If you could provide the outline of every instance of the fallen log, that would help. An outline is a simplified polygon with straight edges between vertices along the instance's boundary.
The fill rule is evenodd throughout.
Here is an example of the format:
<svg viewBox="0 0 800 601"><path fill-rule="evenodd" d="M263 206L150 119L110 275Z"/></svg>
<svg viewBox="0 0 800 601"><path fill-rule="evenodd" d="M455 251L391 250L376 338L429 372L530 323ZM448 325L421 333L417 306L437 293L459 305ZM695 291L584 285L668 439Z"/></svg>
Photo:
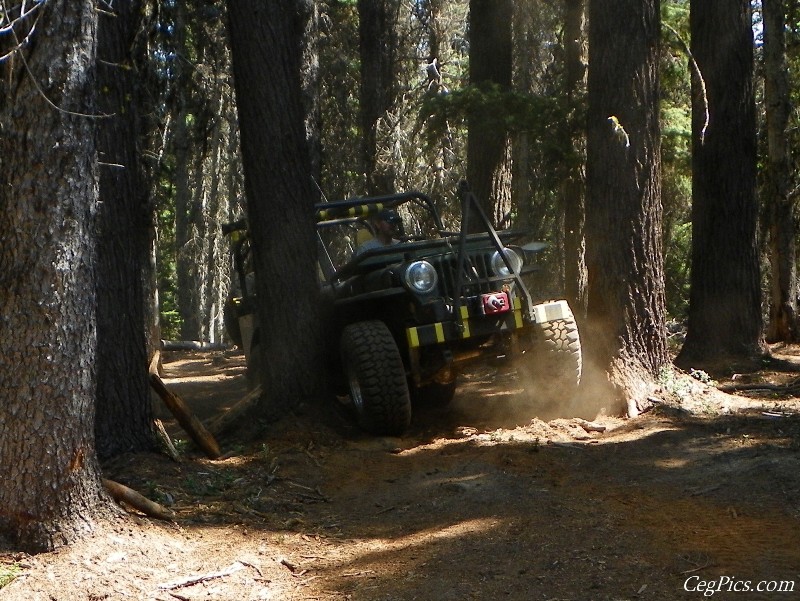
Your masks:
<svg viewBox="0 0 800 601"><path fill-rule="evenodd" d="M157 374L150 374L150 380L152 386L176 418L179 423L198 446L210 458L215 459L220 457L221 453L219 446L214 437L203 425L179 396L168 390L165 384Z"/></svg>
<svg viewBox="0 0 800 601"><path fill-rule="evenodd" d="M223 413L219 415L207 423L208 430L213 434L218 436L226 431L255 404L262 393L262 386L258 385Z"/></svg>
<svg viewBox="0 0 800 601"><path fill-rule="evenodd" d="M607 428L605 425L599 424L595 422L591 422L581 418L575 418L575 422L583 429L588 432L605 432Z"/></svg>
<svg viewBox="0 0 800 601"><path fill-rule="evenodd" d="M161 340L161 349L169 351L184 350L196 350L200 351L223 350L227 350L231 348L230 344L222 343L215 343L199 341L175 341Z"/></svg>
<svg viewBox="0 0 800 601"><path fill-rule="evenodd" d="M769 382L731 383L731 384L716 386L720 391L729 393L743 391L773 393L782 396L797 396L800 392L800 378L797 378L783 384L774 384Z"/></svg>
<svg viewBox="0 0 800 601"><path fill-rule="evenodd" d="M161 354L161 349L156 349L152 357L148 366L148 373L154 373L160 376L163 375L163 370Z"/></svg>
<svg viewBox="0 0 800 601"><path fill-rule="evenodd" d="M147 498L130 488L117 482L103 478L102 483L104 487L115 501L119 503L124 503L134 508L151 517L167 521L172 521L175 517L174 512Z"/></svg>

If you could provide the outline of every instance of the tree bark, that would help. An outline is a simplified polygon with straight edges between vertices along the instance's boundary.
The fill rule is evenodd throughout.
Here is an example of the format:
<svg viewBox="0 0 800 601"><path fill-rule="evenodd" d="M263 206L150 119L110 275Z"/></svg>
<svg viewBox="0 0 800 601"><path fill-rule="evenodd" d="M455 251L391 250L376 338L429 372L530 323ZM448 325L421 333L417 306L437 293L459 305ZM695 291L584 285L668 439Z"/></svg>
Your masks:
<svg viewBox="0 0 800 601"><path fill-rule="evenodd" d="M469 83L478 88L495 85L506 91L510 90L512 73L512 38L513 4L512 0L470 0L470 16ZM483 112L473 111L468 120L467 163L467 181L486 214L497 222L498 206L510 205L510 160L508 132L496 126L496 120L487 120ZM472 224L480 223L475 219L471 219Z"/></svg>
<svg viewBox="0 0 800 601"><path fill-rule="evenodd" d="M428 50L427 63L431 63L434 58L441 62L442 50L442 44L446 42L446 32L441 20L441 16L445 5L445 0L426 0L420 4L420 13L424 15L421 19L426 27L427 35Z"/></svg>
<svg viewBox="0 0 800 601"><path fill-rule="evenodd" d="M753 38L750 2L746 0L721 0L717 2L694 0L691 4L690 23L693 55L705 82L693 76L692 159L693 186L692 195L692 260L690 301L686 341L676 361L681 367L712 368L721 361L749 361L761 358L766 352L762 330L759 254L757 241L756 156L756 126L753 81ZM705 86L707 107L700 90L703 82Z"/></svg>
<svg viewBox="0 0 800 601"><path fill-rule="evenodd" d="M362 132L362 159L368 194L376 195L394 193L395 168L393 164L381 164L379 158L381 141L378 131L379 124L394 107L397 91L397 21L400 4L397 0L358 0L361 73L360 102L360 113Z"/></svg>
<svg viewBox="0 0 800 601"><path fill-rule="evenodd" d="M600 377L585 377L587 398L603 397L592 386L608 377L617 390L619 400L628 401L628 411L634 413L650 391L661 368L667 363L662 247L661 243L659 88L658 78L660 26L659 4L657 0L615 0L611 2L592 0L589 5L588 134L587 139L586 257L588 273L588 301L587 324L583 337L589 365L601 369ZM620 123L625 135L614 129L612 115Z"/></svg>
<svg viewBox="0 0 800 601"><path fill-rule="evenodd" d="M154 190L155 174L161 163L160 154L164 150L161 144L162 124L154 105L160 103L159 95L156 91L162 82L155 73L156 69L151 59L155 50L155 41L150 37L142 35L137 37L133 50L137 76L137 82L142 93L137 100L142 133L140 160L139 165L142 171L143 187L149 192L145 209L147 216L147 228L146 232L147 256L141 276L143 288L145 329L145 340L148 366L161 369L160 355L161 330L158 279L158 232L156 226L158 220ZM145 3L140 14L140 31L157 31L156 5Z"/></svg>
<svg viewBox="0 0 800 601"><path fill-rule="evenodd" d="M310 173L316 183L315 188L321 182L322 160L322 121L320 91L321 74L319 60L320 33L319 28L319 3L315 1L307 4L306 10L308 14L305 20L305 28L302 34L301 85L302 92L305 129L311 166Z"/></svg>
<svg viewBox="0 0 800 601"><path fill-rule="evenodd" d="M586 248L585 233L585 171L586 143L582 104L585 93L587 66L585 31L585 0L565 0L564 26L565 52L565 94L570 110L567 126L571 141L572 151L577 160L570 166L563 190L564 224L564 273L566 298L580 322L586 313L587 305L587 275L585 257Z"/></svg>
<svg viewBox="0 0 800 601"><path fill-rule="evenodd" d="M147 378L148 368L145 333L143 270L147 264L149 251L147 199L139 164L138 145L142 135L136 103L131 100L138 97L135 72L131 53L140 15L139 2L127 2L118 4L113 15L102 12L98 28L98 109L111 116L98 122L98 150L100 158L100 202L98 212L98 260L97 291L98 307L97 398L96 429L98 454L103 458L129 451L151 450L156 446L152 428L153 417Z"/></svg>
<svg viewBox="0 0 800 601"><path fill-rule="evenodd" d="M276 3L264 3L253 0L229 1L230 30L250 229L252 239L258 303L259 339L265 393L260 407L267 414L275 415L309 400L318 401L325 397L325 362L326 344L317 277L315 220L313 206L320 196L311 176L311 161L305 124L307 106L303 101L303 35L313 14L313 4L304 0Z"/></svg>
<svg viewBox="0 0 800 601"><path fill-rule="evenodd" d="M535 231L534 202L531 191L534 180L532 169L531 137L529 131L524 130L514 132L511 137L512 157L512 184L511 188L512 206L515 211L514 227ZM535 59L535 49L540 41L530 32L539 26L528 7L515 10L514 49L514 59L517 65L513 79L513 88L522 95L531 93L534 79L531 65Z"/></svg>
<svg viewBox="0 0 800 601"><path fill-rule="evenodd" d="M94 441L96 330L96 274L95 221L98 192L95 133L95 106L96 13L94 3L58 0L40 4L40 14L32 44L14 55L0 84L0 156L3 163L0 176L0 317L3 323L0 341L0 463L4 470L0 483L0 524L14 536L19 545L33 551L51 550L91 531L110 505L102 490Z"/></svg>
<svg viewBox="0 0 800 601"><path fill-rule="evenodd" d="M202 322L202 300L203 280L200 271L204 269L201 234L203 214L199 203L192 193L200 190L198 180L201 170L191 168L201 151L192 148L192 131L189 120L198 117L190 102L192 87L190 69L185 60L175 61L176 83L172 99L175 116L171 142L174 154L175 217L176 289L176 299L180 322L180 336L186 340L204 340ZM191 54L188 46L186 12L188 7L179 1L175 6L175 22L176 52L185 57Z"/></svg>
<svg viewBox="0 0 800 601"><path fill-rule="evenodd" d="M205 277L203 281L204 291L202 297L204 302L203 314L206 318L203 327L207 335L205 339L212 343L219 341L218 333L223 329L222 316L227 290L223 290L223 280L229 280L228 270L223 267L227 264L226 255L221 253L223 243L228 242L221 234L221 224L227 221L227 200L221 192L221 175L223 167L223 150L224 146L223 133L217 120L217 125L209 134L212 139L208 142L209 154L205 162L209 180L203 184L207 192L208 201L205 212L205 238L206 254ZM221 116L224 112L221 84L217 83L212 101Z"/></svg>
<svg viewBox="0 0 800 601"><path fill-rule="evenodd" d="M767 175L764 191L764 202L768 222L770 270L770 314L766 338L770 341L797 342L800 337L798 318L797 244L797 216L794 198L790 197L791 151L787 135L791 106L786 56L784 2L780 0L762 0L764 39L765 100L766 110L768 152L767 161Z"/></svg>

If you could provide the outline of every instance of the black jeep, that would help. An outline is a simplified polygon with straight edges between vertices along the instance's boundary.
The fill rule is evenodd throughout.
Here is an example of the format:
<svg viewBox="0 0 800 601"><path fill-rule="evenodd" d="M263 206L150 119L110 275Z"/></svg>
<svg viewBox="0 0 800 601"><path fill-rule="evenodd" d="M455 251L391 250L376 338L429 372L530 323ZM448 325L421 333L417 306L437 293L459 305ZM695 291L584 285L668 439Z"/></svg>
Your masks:
<svg viewBox="0 0 800 601"><path fill-rule="evenodd" d="M568 400L580 381L582 366L581 346L576 323L566 300L535 303L523 276L533 269L529 259L545 245L527 242L524 231L496 231L464 183L459 190L463 214L457 231L447 231L430 197L417 192L316 204L318 242L320 250L319 273L325 299L333 304L334 322L339 342L340 370L359 424L366 431L383 435L400 435L410 424L413 401L447 404L454 396L457 372L466 362L508 360L524 375L542 402L551 404ZM376 217L388 209L403 222L388 245L367 244L363 253L357 247L375 234ZM470 218L477 226L469 228Z"/></svg>

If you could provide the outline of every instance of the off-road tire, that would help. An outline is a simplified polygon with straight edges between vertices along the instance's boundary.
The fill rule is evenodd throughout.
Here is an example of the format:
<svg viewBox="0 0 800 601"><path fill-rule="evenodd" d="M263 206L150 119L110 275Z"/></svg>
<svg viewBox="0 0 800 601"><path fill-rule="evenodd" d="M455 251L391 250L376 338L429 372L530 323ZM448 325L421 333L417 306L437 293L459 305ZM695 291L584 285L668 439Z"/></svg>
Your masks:
<svg viewBox="0 0 800 601"><path fill-rule="evenodd" d="M411 419L411 405L405 370L398 347L387 326L378 319L353 323L345 327L341 337L340 348L343 367L348 381L351 399L359 426L366 431L378 435L401 435L409 426Z"/></svg>
<svg viewBox="0 0 800 601"><path fill-rule="evenodd" d="M242 335L239 323L239 316L237 306L233 299L229 299L224 303L223 315L223 319L225 331L232 343L241 349L243 346L243 342Z"/></svg>
<svg viewBox="0 0 800 601"><path fill-rule="evenodd" d="M536 330L531 351L523 356L517 366L518 370L526 385L530 385L537 404L554 409L572 399L580 383L582 372L582 351L580 338L575 318L571 315L565 318L535 325Z"/></svg>

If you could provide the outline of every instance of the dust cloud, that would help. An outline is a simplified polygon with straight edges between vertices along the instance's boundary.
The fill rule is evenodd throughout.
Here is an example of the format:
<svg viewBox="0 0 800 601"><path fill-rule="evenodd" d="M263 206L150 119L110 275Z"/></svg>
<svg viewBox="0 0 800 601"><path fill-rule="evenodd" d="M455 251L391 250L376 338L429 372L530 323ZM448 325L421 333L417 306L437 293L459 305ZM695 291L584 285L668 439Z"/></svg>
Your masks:
<svg viewBox="0 0 800 601"><path fill-rule="evenodd" d="M617 416L625 414L625 404L615 400L614 391L604 371L584 365L580 386L574 394L565 396L563 390L555 390L530 373L510 367L489 367L475 368L460 375L458 391L454 400L447 410L455 420L485 429L510 428L527 425L536 419L547 422L552 420L579 418L592 421L604 415Z"/></svg>

